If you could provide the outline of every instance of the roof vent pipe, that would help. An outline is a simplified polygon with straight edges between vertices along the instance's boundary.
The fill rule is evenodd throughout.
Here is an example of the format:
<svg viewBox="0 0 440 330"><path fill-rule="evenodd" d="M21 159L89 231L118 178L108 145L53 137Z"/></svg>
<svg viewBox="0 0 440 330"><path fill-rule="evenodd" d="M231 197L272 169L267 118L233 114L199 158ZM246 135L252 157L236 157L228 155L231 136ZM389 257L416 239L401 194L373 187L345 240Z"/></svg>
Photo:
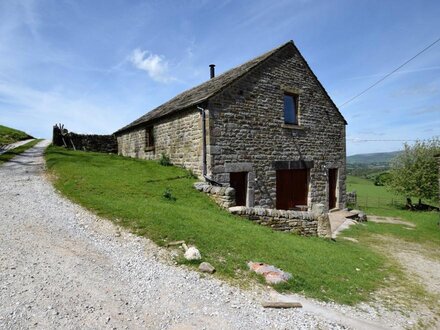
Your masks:
<svg viewBox="0 0 440 330"><path fill-rule="evenodd" d="M210 69L210 77L211 79L215 77L215 64L211 64L209 65Z"/></svg>

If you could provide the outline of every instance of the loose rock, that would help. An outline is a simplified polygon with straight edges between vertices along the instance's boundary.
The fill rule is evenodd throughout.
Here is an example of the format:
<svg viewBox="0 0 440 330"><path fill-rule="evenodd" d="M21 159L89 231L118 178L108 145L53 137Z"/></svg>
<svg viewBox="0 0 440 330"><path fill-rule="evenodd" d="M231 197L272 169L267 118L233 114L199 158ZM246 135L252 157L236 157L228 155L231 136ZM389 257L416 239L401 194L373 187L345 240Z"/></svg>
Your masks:
<svg viewBox="0 0 440 330"><path fill-rule="evenodd" d="M215 272L215 269L210 263L206 262L202 262L199 266L199 270L202 272L209 273L211 274Z"/></svg>
<svg viewBox="0 0 440 330"><path fill-rule="evenodd" d="M258 274L259 274L263 275L267 283L272 284L277 284L282 282L286 282L293 277L292 276L291 274L283 271L271 265L255 262L249 262L248 265L250 269Z"/></svg>
<svg viewBox="0 0 440 330"><path fill-rule="evenodd" d="M184 255L185 259L190 260L200 260L201 258L201 254L199 250L195 247L189 247L186 251Z"/></svg>

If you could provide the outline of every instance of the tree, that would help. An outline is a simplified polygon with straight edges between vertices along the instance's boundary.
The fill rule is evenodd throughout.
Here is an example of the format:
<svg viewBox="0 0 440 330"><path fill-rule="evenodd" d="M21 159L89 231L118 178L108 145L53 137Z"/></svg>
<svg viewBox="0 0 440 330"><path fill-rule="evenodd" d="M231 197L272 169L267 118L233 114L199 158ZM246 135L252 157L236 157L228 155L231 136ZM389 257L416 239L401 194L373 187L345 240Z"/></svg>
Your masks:
<svg viewBox="0 0 440 330"><path fill-rule="evenodd" d="M389 185L395 191L408 197L416 197L420 199L437 199L439 192L438 162L434 155L440 154L440 138L436 137L426 141L417 141L412 145L405 143L403 152L394 158L391 164L390 178Z"/></svg>
<svg viewBox="0 0 440 330"><path fill-rule="evenodd" d="M383 172L376 175L375 174L374 181L374 185L377 186L385 186L389 184L390 178L391 176L389 172L387 171L388 172Z"/></svg>

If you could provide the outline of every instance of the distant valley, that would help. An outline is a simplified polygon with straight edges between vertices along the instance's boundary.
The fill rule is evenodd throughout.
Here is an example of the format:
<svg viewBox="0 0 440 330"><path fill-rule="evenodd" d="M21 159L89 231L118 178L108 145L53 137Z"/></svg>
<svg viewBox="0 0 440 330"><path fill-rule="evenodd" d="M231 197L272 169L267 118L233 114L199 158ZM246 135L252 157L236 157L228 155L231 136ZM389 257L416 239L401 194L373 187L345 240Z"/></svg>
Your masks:
<svg viewBox="0 0 440 330"><path fill-rule="evenodd" d="M362 154L358 154L352 155L347 157L347 164L373 164L384 163L389 164L391 160L402 152L403 151L394 151L392 152L370 153Z"/></svg>
<svg viewBox="0 0 440 330"><path fill-rule="evenodd" d="M401 153L403 151L395 151L393 152L370 153L362 154L358 154L352 155L347 157L347 174L367 178L373 180L380 174L389 170L392 159Z"/></svg>

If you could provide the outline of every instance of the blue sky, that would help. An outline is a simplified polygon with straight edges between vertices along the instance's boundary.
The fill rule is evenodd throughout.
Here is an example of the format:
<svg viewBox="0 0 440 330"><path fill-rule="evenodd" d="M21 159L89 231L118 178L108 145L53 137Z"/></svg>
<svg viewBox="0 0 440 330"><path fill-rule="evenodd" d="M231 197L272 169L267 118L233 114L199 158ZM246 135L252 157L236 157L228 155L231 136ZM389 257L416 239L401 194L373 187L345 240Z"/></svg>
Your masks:
<svg viewBox="0 0 440 330"><path fill-rule="evenodd" d="M413 56L440 36L440 1L357 0L239 1L169 1L27 0L0 0L0 123L26 131L38 137L50 137L52 125L60 122L74 132L106 134L113 132L179 93L208 79L210 63L215 63L217 75L288 41L293 40L336 104L340 105ZM347 154L398 150L403 142L383 141L425 139L440 135L440 42L373 89L340 109L347 120Z"/></svg>

